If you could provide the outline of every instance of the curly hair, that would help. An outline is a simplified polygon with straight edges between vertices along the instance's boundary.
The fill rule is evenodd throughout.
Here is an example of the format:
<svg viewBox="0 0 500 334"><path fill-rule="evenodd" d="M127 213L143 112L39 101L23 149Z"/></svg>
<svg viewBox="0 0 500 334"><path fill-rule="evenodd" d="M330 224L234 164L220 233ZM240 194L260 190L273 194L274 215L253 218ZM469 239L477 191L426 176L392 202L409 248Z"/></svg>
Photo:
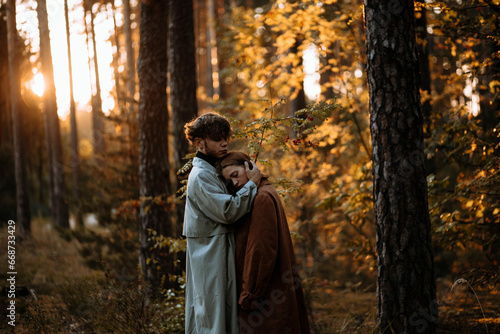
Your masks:
<svg viewBox="0 0 500 334"><path fill-rule="evenodd" d="M187 139L193 146L195 138L199 138L204 139L208 138L215 141L223 140L229 140L232 133L231 126L228 120L224 117L214 112L210 112L200 116L188 123L184 127L184 132Z"/></svg>

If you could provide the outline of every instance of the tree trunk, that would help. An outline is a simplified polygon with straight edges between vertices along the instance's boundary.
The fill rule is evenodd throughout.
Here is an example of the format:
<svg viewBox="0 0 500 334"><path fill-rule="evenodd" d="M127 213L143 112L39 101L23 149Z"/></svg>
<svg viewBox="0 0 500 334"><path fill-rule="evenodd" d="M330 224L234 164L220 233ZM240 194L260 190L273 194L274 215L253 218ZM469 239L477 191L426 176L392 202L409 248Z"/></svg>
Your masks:
<svg viewBox="0 0 500 334"><path fill-rule="evenodd" d="M131 13L130 0L123 0L123 11L124 19L123 28L125 36L127 64L127 99L128 106L127 117L127 121L129 141L129 158L132 171L137 171L137 158L136 143L138 135L137 123L136 118L137 112L135 100L136 86L135 52L132 41L132 34L130 17ZM131 182L135 184L137 180L132 178Z"/></svg>
<svg viewBox="0 0 500 334"><path fill-rule="evenodd" d="M93 109L94 143L96 151L95 153L102 159L102 155L104 154L104 133L102 105L100 82L99 68L98 63L98 56L97 51L95 30L94 19L93 6L90 7L91 29L92 37L93 53L94 53L93 57L95 77L96 92L95 105Z"/></svg>
<svg viewBox="0 0 500 334"><path fill-rule="evenodd" d="M72 191L76 221L77 227L83 227L83 221L80 202L80 191L79 186L80 172L78 146L78 138L76 118L76 108L74 98L74 93L72 69L70 31L68 9L68 0L64 0L64 5L66 29L67 49L70 93L70 114L71 158L72 179L73 183Z"/></svg>
<svg viewBox="0 0 500 334"><path fill-rule="evenodd" d="M92 2L89 3L88 10L90 17L90 28L92 36L93 55L93 59L95 78L95 82L96 92L94 102L92 106L93 137L94 141L94 151L98 165L102 167L103 161L103 156L105 148L104 137L104 118L102 110L102 105L99 70L97 50L96 43L96 39L94 21L94 16Z"/></svg>
<svg viewBox="0 0 500 334"><path fill-rule="evenodd" d="M137 64L138 68L140 97L139 106L139 177L141 202L139 239L140 245L139 260L144 277L151 285L154 293L160 288L162 276L169 272L169 264L165 254L169 250L153 248L154 242L149 240L149 230L155 230L159 235L172 236L172 230L170 222L170 215L161 204L151 199L161 196L162 200L166 201L170 194L168 138L168 117L166 87L167 83L167 32L168 2L163 0L141 1L140 42L139 56Z"/></svg>
<svg viewBox="0 0 500 334"><path fill-rule="evenodd" d="M207 14L206 46L207 76L207 97L213 99L214 102L218 100L220 96L219 84L217 48L215 30L216 22L215 7L214 0L207 0Z"/></svg>
<svg viewBox="0 0 500 334"><path fill-rule="evenodd" d="M170 0L169 17L169 49L168 53L169 57L170 89L170 105L172 109L172 123L175 169L177 171L185 164L184 157L189 151L189 146L184 134L184 125L197 116L196 84L196 69L194 39L194 31L193 10L192 1L186 5L186 3L173 0ZM176 235L180 235L182 227L184 212L184 205L180 203L177 207L177 212ZM180 178L177 179L177 190L181 187Z"/></svg>
<svg viewBox="0 0 500 334"><path fill-rule="evenodd" d="M207 19L206 0L193 0L194 4L194 19L195 41L197 72L197 82L200 89L208 96L212 81L211 80L211 73L209 76L206 72L211 72L211 66L207 68L209 62L206 60L208 56L207 53ZM198 110L202 113L207 110L209 106L205 98L198 100Z"/></svg>
<svg viewBox="0 0 500 334"><path fill-rule="evenodd" d="M365 11L367 42L367 76L370 93L370 113L374 176L374 206L376 221L378 264L378 319L380 332L437 333L437 318L436 291L428 209L426 176L423 165L425 157L423 143L423 118L420 104L418 62L415 34L413 2L404 1L365 0Z"/></svg>
<svg viewBox="0 0 500 334"><path fill-rule="evenodd" d="M40 37L40 50L41 68L45 81L45 88L43 102L47 120L47 129L51 154L50 158L53 169L48 172L52 173L54 190L53 191L55 207L51 209L56 211L56 219L55 224L60 227L65 228L69 228L69 217L68 208L66 200L66 190L64 182L64 173L63 154L57 108L52 59L50 45L46 0L38 0L37 12L38 16Z"/></svg>
<svg viewBox="0 0 500 334"><path fill-rule="evenodd" d="M120 57L120 49L119 36L116 19L116 11L115 0L111 0L112 8L112 15L114 31L114 41L116 49L115 54L113 58L113 64L115 84L116 98L116 106L119 111L120 109L120 114L123 115L125 114L125 103L122 107L121 89L120 78L118 69L118 65Z"/></svg>
<svg viewBox="0 0 500 334"><path fill-rule="evenodd" d="M15 173L16 187L17 217L17 235L20 240L26 239L29 236L31 228L31 219L27 187L25 159L23 146L21 105L19 65L17 61L17 42L16 15L15 0L9 0L7 3L7 20L8 42L8 54L11 101L11 106L13 125Z"/></svg>
<svg viewBox="0 0 500 334"><path fill-rule="evenodd" d="M93 92L94 91L92 81L92 63L91 54L90 43L88 26L87 21L87 0L83 0L83 19L85 35L86 39L87 53L88 56L87 60L89 72L90 84L91 100L90 98L92 109L93 110L94 109L95 101L95 96ZM94 126L92 129L93 133L95 132Z"/></svg>
<svg viewBox="0 0 500 334"><path fill-rule="evenodd" d="M136 82L135 75L136 77L135 62L135 54L132 41L132 34L130 16L131 15L130 0L123 0L123 11L124 19L123 28L125 36L126 47L127 63L127 71L128 75L127 84L127 90L129 95L129 99L132 100L134 99L136 88ZM134 113L134 104L129 102L129 113Z"/></svg>
<svg viewBox="0 0 500 334"><path fill-rule="evenodd" d="M0 64L0 147L6 144L13 142L12 127L12 122L11 118L12 116L10 102L10 89L8 61L8 48L0 48L0 59L2 60ZM0 45L8 45L7 21L3 20L0 20ZM0 17L6 17L6 5L0 5Z"/></svg>

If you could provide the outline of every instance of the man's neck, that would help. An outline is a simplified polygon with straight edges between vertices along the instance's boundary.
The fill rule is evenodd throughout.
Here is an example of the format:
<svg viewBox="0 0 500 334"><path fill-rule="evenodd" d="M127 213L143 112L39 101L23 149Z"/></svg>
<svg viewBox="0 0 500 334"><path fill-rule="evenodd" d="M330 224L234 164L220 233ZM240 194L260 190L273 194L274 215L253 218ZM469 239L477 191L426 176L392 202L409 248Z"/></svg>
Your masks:
<svg viewBox="0 0 500 334"><path fill-rule="evenodd" d="M215 166L217 159L216 157L211 156L207 155L200 151L197 151L196 156L197 157L204 160L214 167L216 167Z"/></svg>

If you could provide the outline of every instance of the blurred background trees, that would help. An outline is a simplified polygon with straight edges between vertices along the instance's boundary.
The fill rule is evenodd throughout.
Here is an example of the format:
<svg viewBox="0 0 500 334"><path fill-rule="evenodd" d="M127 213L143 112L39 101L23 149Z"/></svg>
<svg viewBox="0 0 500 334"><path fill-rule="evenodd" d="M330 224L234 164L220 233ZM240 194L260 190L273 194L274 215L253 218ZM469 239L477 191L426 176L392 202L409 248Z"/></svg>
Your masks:
<svg viewBox="0 0 500 334"><path fill-rule="evenodd" d="M163 60L138 68L143 90L147 86L165 91L158 102L141 90L136 69L141 44L142 5L140 1L68 1L68 34L71 39L75 109L75 120L70 116L69 81L58 69L68 70L53 49L67 58L66 35L58 42L56 23L64 14L64 7L48 3L48 24L55 78L55 93L49 84L41 92L39 82L51 77L42 53L48 42L40 43L36 10L40 1L17 1L18 55L16 61L21 79L20 128L26 163L26 183L32 218L49 218L65 237L79 240L87 265L102 269L102 261L126 277L138 277L136 269L141 240L173 252L183 249L175 239L180 236L182 200L177 192L183 177L176 174L188 149L180 131L182 122L212 109L229 116L236 131L232 147L257 154L263 170L271 176L283 194L311 311L324 288L362 285L368 291L374 291L376 279L375 219L373 207L373 183L367 75L365 70L367 61L363 5L362 0L243 1L193 0L192 24L186 2L171 1L164 26L168 39ZM494 0L415 1L416 36L419 52L426 174L436 276L440 278L461 276L487 289L498 282L500 200L499 161L499 2ZM0 189L2 222L16 218L15 151L7 47L0 50L0 157L3 168ZM151 183L163 190L147 191L140 176L145 174L144 147L156 152L165 165L160 176L149 176ZM148 235L149 224L139 225L156 212L171 229L161 237ZM139 123L154 111L144 102L162 103L161 120ZM322 100L334 103L322 119L324 109L304 108ZM0 43L7 45L6 19L0 20ZM182 286L182 278L178 271L165 278ZM64 204L70 208L70 225L63 224L64 210ZM86 228L79 231L74 228L80 212ZM70 142L77 133L78 166L74 165L75 144ZM277 123L265 121L282 116L295 118ZM6 4L0 4L0 16L6 17ZM149 37L158 43L160 34L153 31ZM52 109L59 115L48 122ZM57 120L60 139L53 132ZM98 221L98 232L88 223ZM147 125L161 131L157 136ZM64 191L55 192L54 182ZM193 37L187 30L193 24ZM60 196L60 206L53 201Z"/></svg>

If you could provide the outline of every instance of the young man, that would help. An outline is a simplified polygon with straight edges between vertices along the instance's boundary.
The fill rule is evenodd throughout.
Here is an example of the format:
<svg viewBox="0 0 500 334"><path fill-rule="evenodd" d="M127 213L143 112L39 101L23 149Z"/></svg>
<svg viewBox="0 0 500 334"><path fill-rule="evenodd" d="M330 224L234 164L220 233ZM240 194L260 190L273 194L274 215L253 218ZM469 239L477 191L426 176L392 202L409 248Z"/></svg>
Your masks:
<svg viewBox="0 0 500 334"><path fill-rule="evenodd" d="M207 113L185 125L185 134L190 143L197 147L197 154L193 161L193 167L188 178L187 195L183 234L187 238L186 261L186 307L185 314L186 322L185 333L190 334L239 334L237 306L236 277L234 256L235 252L234 229L232 224L251 210L253 200L257 193L257 188L262 176L260 171L253 162L251 167L246 163L245 171L249 181L233 196L228 194L224 184L217 174L215 166L216 161L227 153L228 140L231 134L230 124L225 118L215 113Z"/></svg>

